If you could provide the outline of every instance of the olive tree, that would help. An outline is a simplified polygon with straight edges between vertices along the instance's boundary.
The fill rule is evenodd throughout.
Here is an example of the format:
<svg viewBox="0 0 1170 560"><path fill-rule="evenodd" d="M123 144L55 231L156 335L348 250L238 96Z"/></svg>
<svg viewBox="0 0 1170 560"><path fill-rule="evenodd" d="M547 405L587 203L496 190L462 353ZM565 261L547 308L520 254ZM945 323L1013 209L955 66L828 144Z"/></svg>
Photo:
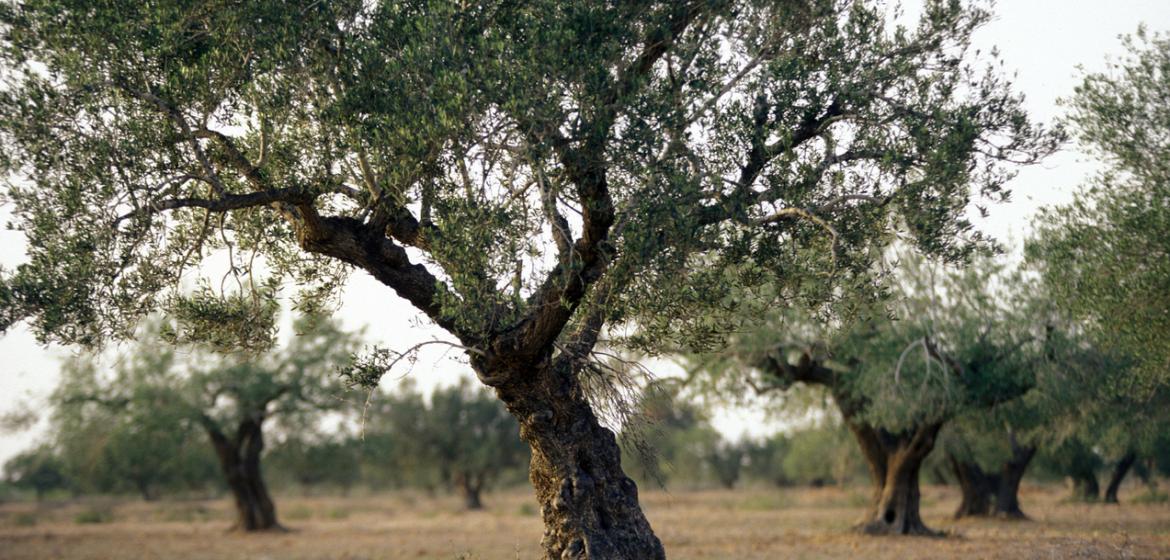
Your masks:
<svg viewBox="0 0 1170 560"><path fill-rule="evenodd" d="M499 402L481 389L464 381L452 387L436 389L432 395L415 445L443 475L447 482L457 487L462 494L467 509L482 509L481 491L497 481L505 470L524 467L528 459L526 451L518 434L519 428L514 418L505 411Z"/></svg>
<svg viewBox="0 0 1170 560"><path fill-rule="evenodd" d="M1170 86L1170 37L1139 31L1136 36L1125 38L1128 56L1109 63L1105 72L1086 75L1070 100L1068 120L1083 148L1103 161L1105 169L1076 193L1071 203L1046 209L1036 220L1036 232L1027 247L1028 258L1042 273L1048 289L1070 313L1083 320L1106 350L1131 356L1137 360L1135 372L1149 390L1170 380L1170 157L1170 104L1165 103Z"/></svg>
<svg viewBox="0 0 1170 560"><path fill-rule="evenodd" d="M1109 457L1118 461L1107 489L1106 501L1116 501L1118 487L1140 452L1152 453L1150 427L1159 425L1170 385L1170 251L1170 169L1165 155L1170 152L1170 108L1165 101L1170 88L1170 37L1149 33L1142 27L1135 35L1122 38L1128 55L1108 63L1105 72L1087 74L1067 103L1069 123L1083 149L1104 163L1104 170L1087 181L1070 203L1045 209L1036 220L1036 232L1027 244L1027 259L1041 272L1045 289L1103 353L1114 355L1112 370L1104 372L1110 383L1092 385L1101 389L1089 405L1098 412L1084 414L1083 431L1054 460L1077 478L1084 495L1095 500L1100 494L1092 467L1104 459L1080 448L1107 444ZM1125 419L1137 417L1144 419L1129 430Z"/></svg>
<svg viewBox="0 0 1170 560"><path fill-rule="evenodd" d="M528 462L527 448L519 438L519 425L495 398L482 388L462 379L453 386L436 388L428 397L418 392L412 383L402 383L394 393L372 396L363 414L361 439L357 446L368 462L366 476L376 483L422 487L432 491L441 485L460 493L468 510L483 509L481 493L511 472L523 472Z"/></svg>
<svg viewBox="0 0 1170 560"><path fill-rule="evenodd" d="M296 324L302 332L291 339L285 348L260 357L246 354L217 357L190 347L192 358L184 362L174 350L144 334L144 341L116 362L111 375L104 374L96 357L83 357L81 363L63 370L64 377L53 396L55 406L76 421L66 425L83 427L107 417L151 418L150 422L170 422L170 431L181 434L187 425L203 431L215 453L223 479L234 498L236 510L235 528L244 531L280 529L275 507L264 479L261 463L265 448L265 428L273 419L302 425L305 417L344 407L343 388L332 363L342 360L354 347L347 334L322 319L303 318ZM121 457L115 464L130 468L124 475L131 476L137 466ZM143 420L135 424L140 428L150 425ZM57 437L70 437L67 430Z"/></svg>
<svg viewBox="0 0 1170 560"><path fill-rule="evenodd" d="M16 488L33 490L38 501L42 501L48 493L54 490L69 488L71 482L66 473L66 468L62 461L49 446L42 446L21 453L10 458L4 465L4 480Z"/></svg>
<svg viewBox="0 0 1170 560"><path fill-rule="evenodd" d="M955 518L992 516L1008 519L1027 519L1019 503L1019 486L1038 449L1038 445L1031 434L1021 434L1018 428L1009 422L999 423L1003 418L992 409L972 411L957 419L940 438L941 447L945 449L947 462L950 466L961 493L961 501L954 515Z"/></svg>
<svg viewBox="0 0 1170 560"><path fill-rule="evenodd" d="M965 410L988 408L1026 393L1034 383L1031 370L1039 352L1037 338L1026 322L1014 317L1011 302L991 288L1001 268L987 258L964 270L945 269L911 254L902 254L899 271L890 277L890 301L862 307L829 321L785 308L745 318L742 331L733 337L727 351L696 356L699 371L715 391L741 391L748 386L761 393L784 393L797 383L825 389L859 446L871 474L874 492L866 517L858 528L866 533L923 535L932 534L919 515L919 473L943 426Z"/></svg>
<svg viewBox="0 0 1170 560"><path fill-rule="evenodd" d="M799 273L805 260L864 268L864 247L902 229L934 253L961 253L972 239L962 212L977 194L992 200L1003 198L1004 160L1028 160L1051 149L1055 139L1030 124L1010 86L995 70L977 70L967 52L972 32L992 17L985 8L956 0L929 0L918 23L890 25L884 3L870 0L523 2L260 1L243 3L23 0L0 7L5 88L0 93L1 166L15 178L5 191L17 227L29 238L29 259L0 282L0 327L27 320L43 339L91 344L127 334L136 317L162 303L190 322L182 336L262 346L268 332L249 286L298 284L301 306L324 309L352 270L368 273L447 333L518 421L532 451L531 476L545 524L544 548L548 557L662 557L664 553L638 505L636 486L622 471L615 436L599 422L581 380L604 325L621 321L629 308L660 311L683 292L661 297L657 279L673 279L699 249L728 247L727 258L749 253L771 270ZM179 280L211 254L230 260L229 274L268 276L216 298L209 287L191 296ZM391 359L359 363L360 380L374 384Z"/></svg>
<svg viewBox="0 0 1170 560"><path fill-rule="evenodd" d="M673 483L689 483L694 485L719 476L717 462L728 459L720 456L720 435L710 423L710 414L698 403L694 401L674 379L663 379L650 382L643 388L636 404L637 414L624 425L621 439L625 454L637 467L639 478L665 488Z"/></svg>

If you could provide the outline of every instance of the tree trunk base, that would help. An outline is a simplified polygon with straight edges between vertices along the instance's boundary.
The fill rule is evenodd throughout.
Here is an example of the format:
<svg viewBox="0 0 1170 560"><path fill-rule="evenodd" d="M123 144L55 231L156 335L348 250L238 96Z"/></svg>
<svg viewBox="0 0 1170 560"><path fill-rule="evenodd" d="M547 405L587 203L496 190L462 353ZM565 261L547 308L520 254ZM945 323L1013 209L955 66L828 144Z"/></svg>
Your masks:
<svg viewBox="0 0 1170 560"><path fill-rule="evenodd" d="M498 394L510 412L519 420L521 437L531 448L530 478L540 505L545 529L541 543L546 560L665 560L665 552L640 508L636 484L622 471L619 448L613 432L599 424L572 371L553 368L518 382L496 386Z"/></svg>
<svg viewBox="0 0 1170 560"><path fill-rule="evenodd" d="M902 433L893 433L874 428L866 424L850 422L849 426L862 448L874 483L874 495L864 521L856 529L865 535L886 535L938 537L944 534L927 528L920 515L919 473L923 462L932 449L941 424L921 425Z"/></svg>
<svg viewBox="0 0 1170 560"><path fill-rule="evenodd" d="M993 497L998 491L1001 482L999 476L987 473L973 460L961 460L951 453L947 455L954 474L961 491L961 502L953 516L955 520L972 517L988 517L992 515L993 507Z"/></svg>
<svg viewBox="0 0 1170 560"><path fill-rule="evenodd" d="M1130 450L1118 463L1112 473L1104 497L1103 503L1119 505L1118 494L1120 487L1126 476L1136 461L1136 454Z"/></svg>

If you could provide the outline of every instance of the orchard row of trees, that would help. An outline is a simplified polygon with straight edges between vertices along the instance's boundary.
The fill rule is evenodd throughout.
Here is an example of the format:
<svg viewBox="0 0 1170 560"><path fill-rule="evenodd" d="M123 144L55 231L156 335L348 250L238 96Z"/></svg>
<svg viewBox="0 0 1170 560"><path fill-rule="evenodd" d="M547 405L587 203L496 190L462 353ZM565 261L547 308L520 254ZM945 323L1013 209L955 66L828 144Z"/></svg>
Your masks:
<svg viewBox="0 0 1170 560"><path fill-rule="evenodd" d="M43 341L92 347L135 336L141 318L161 308L172 322L166 340L258 354L274 345L278 288L293 285L301 310L332 310L350 272L367 272L445 333L516 421L531 454L529 477L543 516L547 558L663 558L666 554L640 507L637 485L623 470L617 438L600 414L629 379L613 349L688 356L697 382L717 394L784 394L798 382L825 390L859 447L875 483L868 532L927 533L917 512L918 474L943 430L985 413L1010 429L1009 444L1056 414L1114 419L1112 404L1158 411L1166 385L1167 305L1166 40L1140 37L1132 58L1110 75L1090 76L1074 98L1070 124L1113 168L1070 206L1045 215L1028 255L1050 300L991 288L1011 276L992 274L976 256L996 248L966 216L1009 197L1007 183L1017 166L1038 162L1059 148L1066 134L1032 122L994 55L970 50L972 34L992 18L990 6L978 1L930 0L908 25L877 0L414 2L276 0L226 4L25 0L0 7L5 88L0 91L0 167L12 178L3 196L27 242L28 261L0 276L0 329L27 323ZM246 361L215 392L182 398L228 399L239 416L202 419L247 524L276 522L258 471L268 408L320 388L275 380L296 368ZM348 379L371 388L404 356L377 348L349 364ZM274 380L232 397L232 389L258 367ZM117 384L107 403L133 402L130 385ZM931 275L935 261L975 268Z"/></svg>
<svg viewBox="0 0 1170 560"><path fill-rule="evenodd" d="M333 384L327 395L328 404L305 402L297 415L289 402L267 411L274 424L264 431L274 441L263 454L264 479L286 490L341 492L410 488L461 492L469 509L482 508L480 492L486 485L519 483L528 460L514 423L491 398L465 384L436 390L427 400L407 381L396 392L363 400ZM228 489L203 417L218 411L214 402L200 410L174 400L198 383L211 387L221 377L198 374L182 383L174 355L158 354L158 346L145 346L121 360L113 378L96 375L94 361L76 360L65 367L62 384L53 396L52 439L10 460L5 466L5 482L43 498L48 493L136 493L148 501L164 495L208 495ZM846 484L865 478L865 463L845 426L814 390L796 397L821 416L801 427L760 440L729 441L711 426L708 409L685 398L679 383L665 379L645 387L634 419L623 435L624 460L642 483L670 487L733 487L744 484L776 486ZM1067 478L1075 483L1077 499L1102 499L1098 473L1110 466L1104 500L1116 503L1118 486L1131 467L1153 488L1155 474L1170 475L1170 445L1163 425L1146 445L1136 446L1127 429L1100 430L1099 426L1062 433L1039 449L1019 442L1042 440L1035 434L1023 435L987 422L989 415L974 415L955 423L940 434L939 450L926 459L922 472L932 483L957 483L965 492L956 515L1022 515L1014 490L1001 491L1037 457L1032 473L1046 479ZM139 396L113 403L96 397L114 386L138 385ZM316 329L331 345L350 346L344 334L327 325ZM330 373L320 361L307 375L328 386ZM300 348L302 355L322 351L325 347ZM1051 421L1039 423L1042 433L1051 433Z"/></svg>
<svg viewBox="0 0 1170 560"><path fill-rule="evenodd" d="M263 473L270 485L290 491L338 493L347 494L356 487L374 491L411 488L429 493L459 491L469 509L482 508L481 489L499 485L513 486L523 480L528 458L511 420L490 397L464 384L436 391L429 399L408 388L370 403L362 430L354 427L355 412L331 411L340 421L334 430L326 431L317 423L292 426L284 423L269 430L274 441L263 455ZM115 410L82 410L69 405L58 409L51 429L56 437L13 457L4 465L5 481L12 490L30 492L39 500L53 495L104 494L136 494L149 502L163 497L219 495L229 488L207 433L183 416L161 416L149 424ZM446 442L421 438L419 431L438 431L459 423L486 418L502 425L493 430L493 437ZM452 407L479 410L478 418L455 412ZM67 426L66 422L86 423L86 429Z"/></svg>
<svg viewBox="0 0 1170 560"><path fill-rule="evenodd" d="M336 369L358 340L321 317L301 317L287 346L259 358L218 355L195 348L163 345L155 333L146 333L141 343L114 361L112 371L103 371L96 356L80 356L63 367L61 383L51 398L50 440L9 462L5 473L13 484L33 489L39 497L52 488L76 493L133 491L150 501L164 491L205 491L226 488L235 500L239 528L258 531L280 526L267 482L271 477L308 488L325 484L345 490L360 482L375 488L415 487L428 489L459 488L470 508L479 508L482 488L527 467L527 452L518 438L516 423L491 396L466 384L436 390L426 399L407 382L396 393L359 398L345 387Z"/></svg>

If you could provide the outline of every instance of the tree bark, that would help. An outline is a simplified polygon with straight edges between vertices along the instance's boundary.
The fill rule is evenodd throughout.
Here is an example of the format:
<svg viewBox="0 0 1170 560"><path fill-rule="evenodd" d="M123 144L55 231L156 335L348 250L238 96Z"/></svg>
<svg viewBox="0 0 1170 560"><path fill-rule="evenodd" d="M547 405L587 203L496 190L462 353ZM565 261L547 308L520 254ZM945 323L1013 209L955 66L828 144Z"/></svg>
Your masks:
<svg viewBox="0 0 1170 560"><path fill-rule="evenodd" d="M996 494L1000 485L1000 477L995 474L986 473L975 461L961 461L951 453L947 455L961 492L961 502L954 515L955 520L967 517L977 517L990 515L992 506L992 496Z"/></svg>
<svg viewBox="0 0 1170 560"><path fill-rule="evenodd" d="M998 478L998 490L996 496L994 511L996 516L1008 519L1028 519L1021 509L1018 496L1020 484L1027 468L1037 451L1036 446L1019 446L1013 434L1011 443L1012 449L1012 457L1005 462Z"/></svg>
<svg viewBox="0 0 1170 560"><path fill-rule="evenodd" d="M1118 504L1118 491L1121 484L1136 460L1136 454L1132 451L1128 451L1122 458L1115 467L1112 473L1105 493L1104 500L1105 503Z"/></svg>
<svg viewBox="0 0 1170 560"><path fill-rule="evenodd" d="M847 423L861 447L869 468L874 485L874 494L865 518L858 528L862 533L871 534L933 536L939 534L925 526L920 515L920 500L919 475L922 463L933 448L941 423L923 425L902 433L893 433L847 419Z"/></svg>
<svg viewBox="0 0 1170 560"><path fill-rule="evenodd" d="M527 375L513 375L493 385L507 408L519 421L521 438L531 447L530 478L540 505L545 528L542 544L546 559L600 560L605 559L665 559L664 549L652 530L639 505L637 487L621 468L619 448L614 433L599 423L571 368L545 365Z"/></svg>
<svg viewBox="0 0 1170 560"><path fill-rule="evenodd" d="M246 532L282 529L276 518L275 507L263 480L260 465L260 458L263 448L262 419L244 419L240 424L235 439L229 439L216 427L209 425L208 430L228 486L233 495L238 518L233 528Z"/></svg>

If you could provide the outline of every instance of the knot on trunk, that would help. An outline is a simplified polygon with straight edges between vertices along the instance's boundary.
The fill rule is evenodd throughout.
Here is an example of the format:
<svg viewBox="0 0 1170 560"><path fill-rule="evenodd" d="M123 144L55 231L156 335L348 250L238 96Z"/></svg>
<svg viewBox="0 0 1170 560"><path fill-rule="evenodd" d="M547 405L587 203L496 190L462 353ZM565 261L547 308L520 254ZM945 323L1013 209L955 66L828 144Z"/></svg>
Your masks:
<svg viewBox="0 0 1170 560"><path fill-rule="evenodd" d="M588 494L593 492L595 485L593 477L592 477L582 469L578 468L572 480L574 494L578 496Z"/></svg>
<svg viewBox="0 0 1170 560"><path fill-rule="evenodd" d="M613 491L619 492L627 498L634 501L638 501L638 491L637 486L634 480L628 477L622 477L622 478L618 486L613 487Z"/></svg>
<svg viewBox="0 0 1170 560"><path fill-rule="evenodd" d="M572 502L573 494L573 484L571 478L566 477L566 478L562 480L561 486L553 505L554 509L559 512L563 512L568 510Z"/></svg>
<svg viewBox="0 0 1170 560"><path fill-rule="evenodd" d="M482 371L478 369L474 369L477 377L484 385L494 388L498 388L506 384L511 377L507 371Z"/></svg>
<svg viewBox="0 0 1170 560"><path fill-rule="evenodd" d="M567 548L563 552L561 556L562 560L574 560L586 557L585 556L585 544L583 539L578 538L573 540Z"/></svg>

